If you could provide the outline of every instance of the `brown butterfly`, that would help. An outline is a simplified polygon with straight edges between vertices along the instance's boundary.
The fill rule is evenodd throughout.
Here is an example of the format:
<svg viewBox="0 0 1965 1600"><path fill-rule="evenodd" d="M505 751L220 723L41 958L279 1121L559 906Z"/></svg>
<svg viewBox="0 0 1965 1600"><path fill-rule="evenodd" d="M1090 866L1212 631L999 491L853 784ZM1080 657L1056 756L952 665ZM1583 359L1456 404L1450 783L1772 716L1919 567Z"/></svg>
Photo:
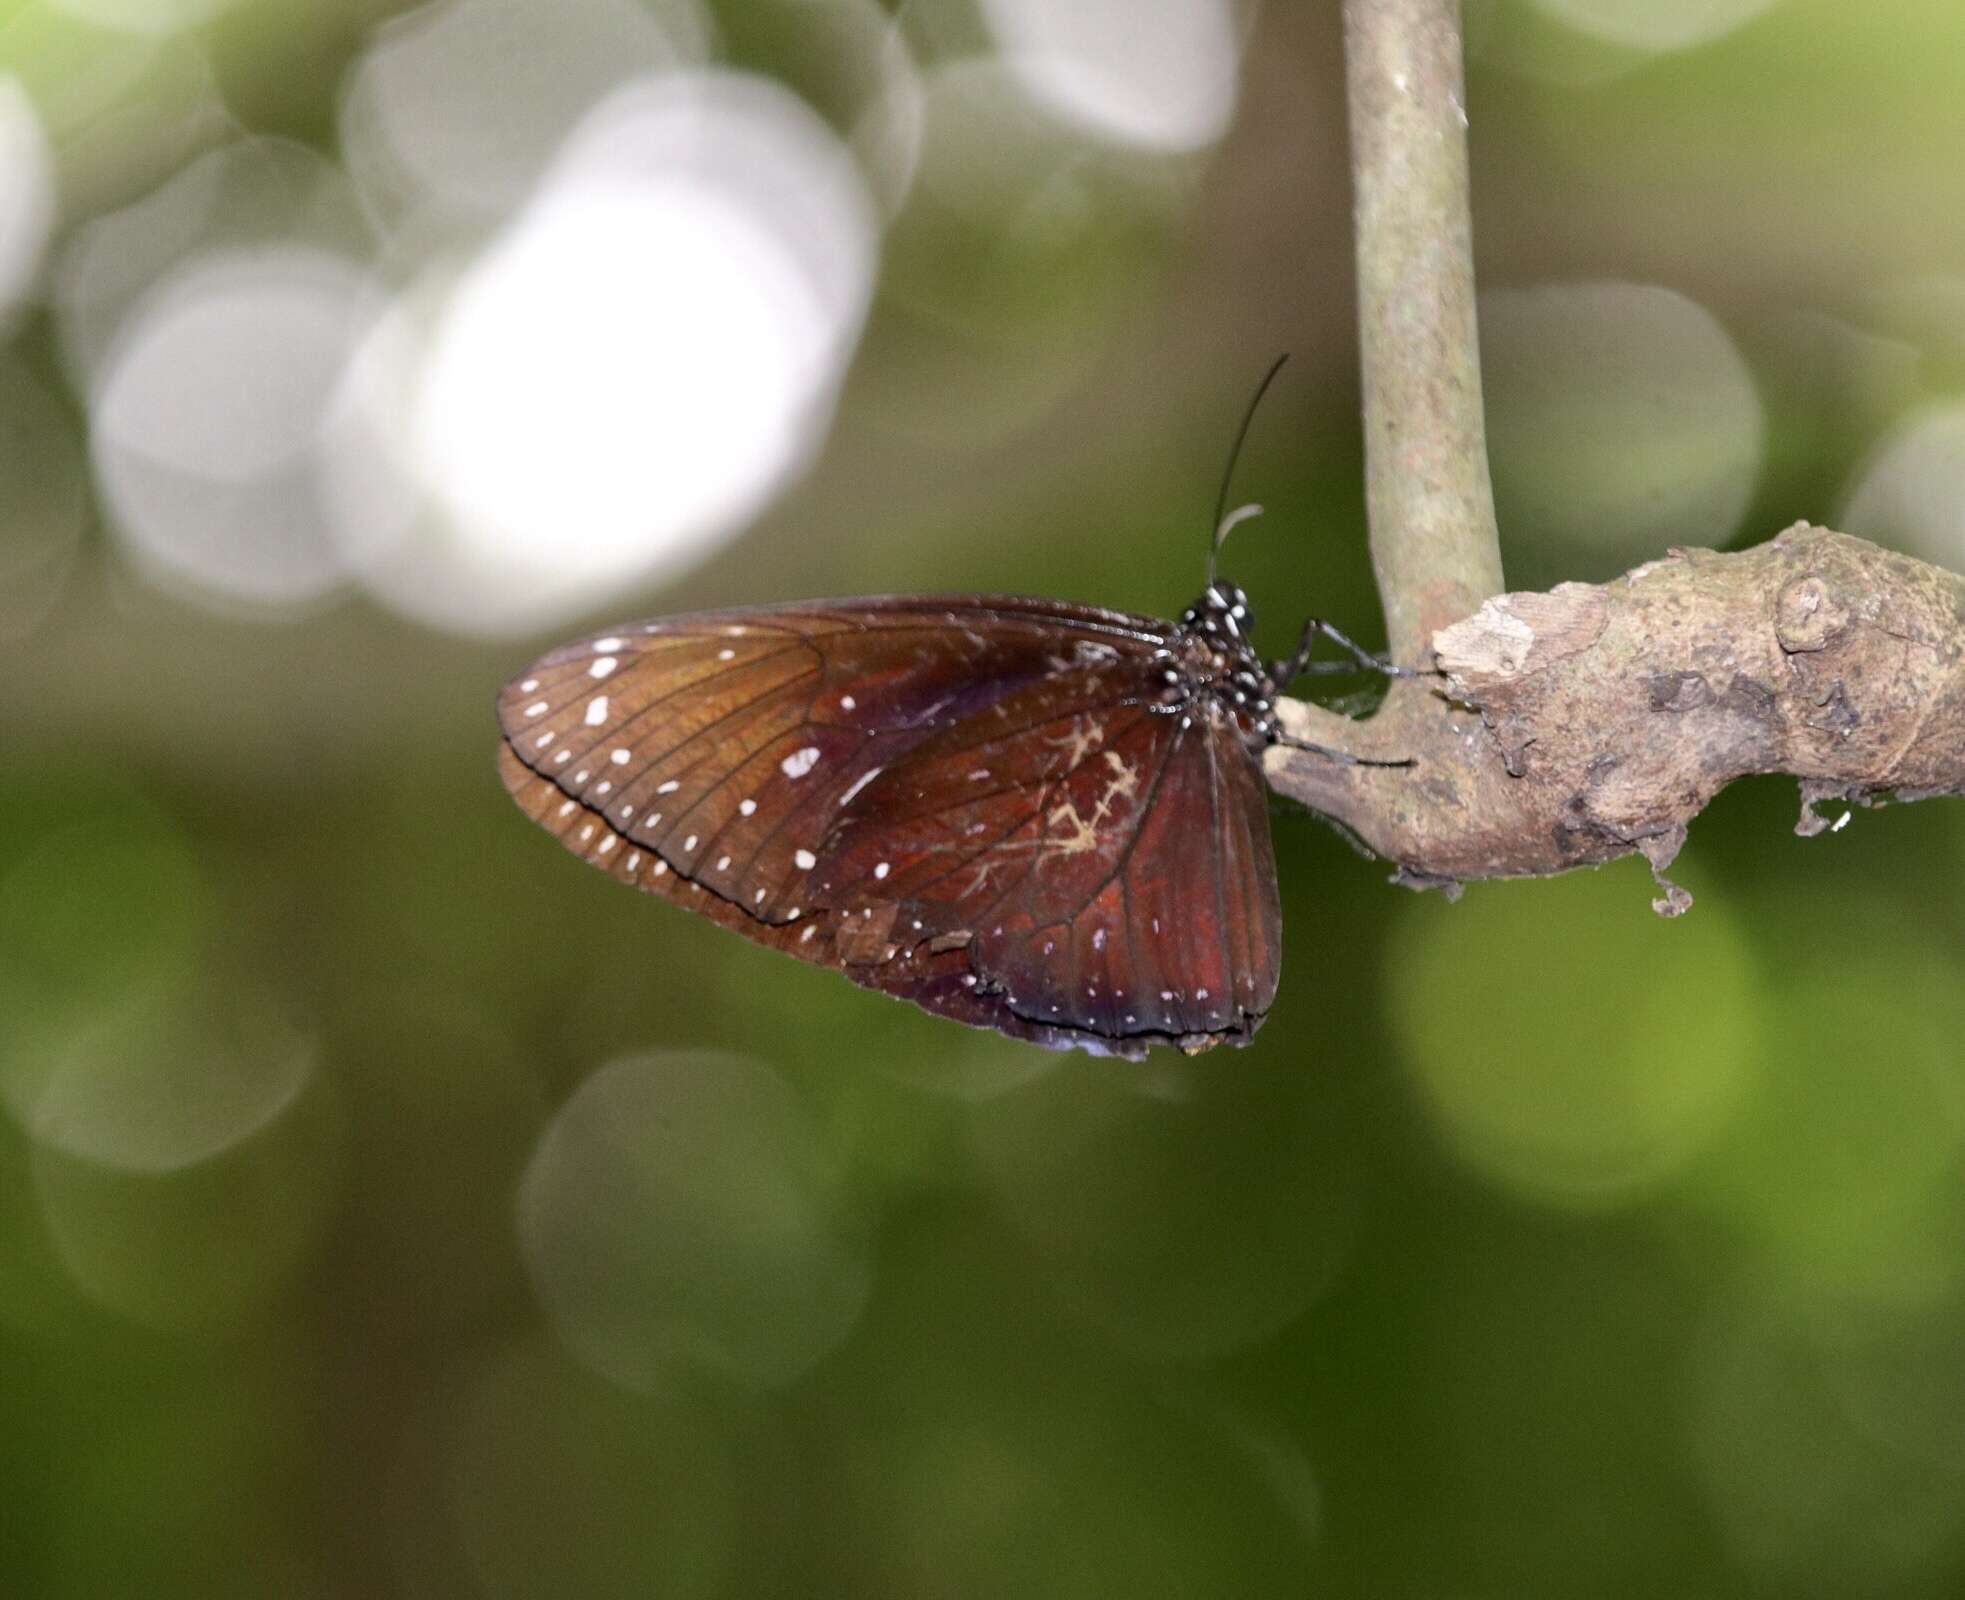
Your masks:
<svg viewBox="0 0 1965 1600"><path fill-rule="evenodd" d="M1266 668L1247 641L1253 619L1241 589L1213 581L1176 623L1047 600L978 596L878 597L698 613L626 625L545 655L501 692L501 777L524 811L592 865L766 944L947 1017L1043 1045L1139 1058L1155 1042L1194 1051L1249 1040L1275 999L1280 956L1280 912L1260 756L1281 738L1272 702L1298 672L1351 665L1307 659L1313 632L1338 640L1367 666L1388 670L1320 621L1291 660Z"/></svg>

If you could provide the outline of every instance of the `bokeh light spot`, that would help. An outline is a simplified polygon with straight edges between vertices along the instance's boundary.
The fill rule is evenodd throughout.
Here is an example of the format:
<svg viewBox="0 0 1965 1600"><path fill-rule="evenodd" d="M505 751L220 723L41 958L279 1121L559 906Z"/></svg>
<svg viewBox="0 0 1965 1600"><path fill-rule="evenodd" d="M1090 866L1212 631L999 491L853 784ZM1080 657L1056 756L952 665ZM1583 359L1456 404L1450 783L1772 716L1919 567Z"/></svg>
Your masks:
<svg viewBox="0 0 1965 1600"><path fill-rule="evenodd" d="M1574 29L1611 43L1648 52L1676 51L1709 43L1739 28L1779 4L1781 0L1531 0L1539 10Z"/></svg>
<svg viewBox="0 0 1965 1600"><path fill-rule="evenodd" d="M1905 419L1883 440L1860 469L1837 519L1841 529L1955 569L1965 566L1965 405L1951 403L1928 408Z"/></svg>
<svg viewBox="0 0 1965 1600"><path fill-rule="evenodd" d="M276 1303L308 1258L332 1209L338 1186L343 1123L324 1079L308 1072L312 1057L253 1056L251 1049L292 1049L292 1042L255 1038L252 1021L214 1027L195 1010L126 1042L139 1068L96 1061L86 1089L71 1089L55 1131L79 1147L103 1151L124 1165L109 1165L42 1139L33 1146L33 1183L49 1239L70 1279L91 1299L122 1316L161 1327L213 1331L256 1318ZM209 1075L192 1110L171 1107L160 1130L143 1126L142 1115L157 1110L161 1088L189 1083L200 1068Z"/></svg>
<svg viewBox="0 0 1965 1600"><path fill-rule="evenodd" d="M1965 1020L1952 998L1960 988L1956 966L1929 955L1875 954L1855 937L1837 951L1796 954L1774 984L1763 1071L1733 1120L1696 1170L1687 1192L1707 1215L1718 1214L1742 1230L1794 1287L1873 1303L1917 1305L1948 1292L1961 1276L1956 1247L1959 1214L1965 1207L1965 1083L1956 1043Z"/></svg>
<svg viewBox="0 0 1965 1600"><path fill-rule="evenodd" d="M0 75L0 325L4 323L37 275L55 217L55 177L53 156L40 117L16 78Z"/></svg>
<svg viewBox="0 0 1965 1600"><path fill-rule="evenodd" d="M980 454L1044 417L1093 365L1157 285L1156 237L1182 193L1176 185L1129 182L1120 164L1099 159L1071 129L1031 107L1008 64L992 56L969 56L936 64L922 74L915 183L889 237L881 278L882 309L868 363L884 425L902 434L933 437L938 453Z"/></svg>
<svg viewBox="0 0 1965 1600"><path fill-rule="evenodd" d="M180 280L144 315L106 380L96 412L97 427L109 442L185 472L222 483L246 481L286 466L310 447L325 400L347 351L350 302L360 294L361 277L335 260L285 257L268 262L214 262Z"/></svg>
<svg viewBox="0 0 1965 1600"><path fill-rule="evenodd" d="M346 437L404 438L401 467L431 494L445 526L409 525L389 498L362 481L338 498L353 556L379 595L426 620L481 633L523 630L589 607L627 581L671 577L736 533L813 455L821 441L868 303L877 242L874 207L845 149L809 109L763 80L690 74L625 89L584 123L528 210L469 268L437 313L422 357L414 333L399 337L347 396L355 419ZM350 453L361 477L375 469L365 454Z"/></svg>
<svg viewBox="0 0 1965 1600"><path fill-rule="evenodd" d="M142 305L110 363L99 392L92 442L99 481L119 534L147 572L193 592L264 606L291 606L314 599L341 581L344 567L315 495L315 448L345 364L371 313L366 276L349 262L305 250L272 250L195 263Z"/></svg>
<svg viewBox="0 0 1965 1600"><path fill-rule="evenodd" d="M707 49L709 23L691 0L558 0L546 7L529 0L452 0L420 7L384 25L353 75L341 107L340 128L351 169L376 210L391 220L433 210L453 220L499 221L523 200L569 132L598 101L630 80L700 59Z"/></svg>
<svg viewBox="0 0 1965 1600"><path fill-rule="evenodd" d="M1719 545L1734 533L1758 481L1764 446L1764 417L1755 384L1733 341L1709 312L1673 290L1630 283L1600 282L1489 292L1480 299L1480 333L1488 399L1488 440L1498 513L1512 537L1555 578L1603 579L1675 545ZM1531 571L1519 580L1532 588L1540 582Z"/></svg>
<svg viewBox="0 0 1965 1600"><path fill-rule="evenodd" d="M137 1004L66 1039L35 1101L28 1129L40 1143L102 1167L137 1173L164 1174L196 1165L263 1131L294 1104L313 1075L317 1047L263 1001L239 995L219 1014L173 996L167 1005Z"/></svg>
<svg viewBox="0 0 1965 1600"><path fill-rule="evenodd" d="M1442 1137L1472 1168L1511 1191L1556 1205L1579 1208L1627 1205L1652 1193L1720 1133L1735 1113L1758 1059L1763 1003L1743 931L1718 894L1702 893L1693 915L1670 921L1655 917L1633 862L1613 869L1532 884L1479 887L1459 906L1432 905L1404 918L1397 950L1387 962L1387 999L1409 1068Z"/></svg>
<svg viewBox="0 0 1965 1600"><path fill-rule="evenodd" d="M209 21L241 0L46 0L52 8L63 11L88 24L108 31L147 36L172 35Z"/></svg>
<svg viewBox="0 0 1965 1600"><path fill-rule="evenodd" d="M316 152L292 141L268 137L234 138L184 164L140 199L81 224L66 241L55 272L54 303L63 359L74 387L94 396L111 355L127 342L133 313L179 271L224 258L255 258L286 253L350 262L366 259L374 241L353 189L340 169Z"/></svg>
<svg viewBox="0 0 1965 1600"><path fill-rule="evenodd" d="M679 1364L694 1364L764 1382L790 1381L844 1339L860 1316L871 1282L868 1264L845 1219L835 1163L781 1076L742 1057L672 1053L620 1061L598 1070L560 1110L537 1147L520 1192L521 1245L537 1294L570 1350L597 1372L631 1387L648 1388Z"/></svg>
<svg viewBox="0 0 1965 1600"><path fill-rule="evenodd" d="M1143 5L1134 0L983 0L983 11L1001 46L1006 62L1033 99L1057 115L1105 139L1155 150L1186 151L1212 144L1226 128L1236 100L1239 53L1235 19L1224 0L1157 0Z"/></svg>

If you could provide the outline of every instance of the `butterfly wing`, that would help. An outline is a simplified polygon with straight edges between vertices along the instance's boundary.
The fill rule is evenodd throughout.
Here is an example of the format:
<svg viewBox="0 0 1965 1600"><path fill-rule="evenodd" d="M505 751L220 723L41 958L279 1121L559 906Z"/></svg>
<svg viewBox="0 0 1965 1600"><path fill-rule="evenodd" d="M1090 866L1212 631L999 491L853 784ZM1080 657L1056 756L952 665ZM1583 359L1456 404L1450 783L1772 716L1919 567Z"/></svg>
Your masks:
<svg viewBox="0 0 1965 1600"><path fill-rule="evenodd" d="M1066 675L1021 690L923 746L868 787L865 806L841 817L816 875L820 897L838 907L895 905L895 935L965 948L969 960L955 981L984 988L1018 1017L1103 1039L1173 1040L1194 1048L1223 1040L1247 1041L1274 999L1280 965L1280 914L1264 793L1257 763L1225 716L1167 714L1152 694L1115 705L1098 699L1106 685Z"/></svg>
<svg viewBox="0 0 1965 1600"><path fill-rule="evenodd" d="M1139 1054L1156 1038L1198 1044L1249 1035L1274 994L1279 922L1259 771L1231 727L1158 709L1168 627L1145 619L1047 601L923 597L707 613L638 624L546 655L501 695L502 775L522 808L593 863L766 943L948 1016L1046 1044Z"/></svg>

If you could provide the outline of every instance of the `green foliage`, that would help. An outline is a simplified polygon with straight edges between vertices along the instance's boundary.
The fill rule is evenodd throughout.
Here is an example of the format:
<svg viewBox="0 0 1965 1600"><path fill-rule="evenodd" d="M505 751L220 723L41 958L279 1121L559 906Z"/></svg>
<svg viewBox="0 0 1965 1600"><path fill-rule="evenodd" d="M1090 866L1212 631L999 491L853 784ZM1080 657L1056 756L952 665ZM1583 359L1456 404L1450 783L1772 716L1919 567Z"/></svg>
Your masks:
<svg viewBox="0 0 1965 1600"><path fill-rule="evenodd" d="M1943 804L1859 814L1842 834L1798 842L1788 789L1746 785L1700 821L1682 865L1696 908L1662 923L1641 868L1415 898L1308 819L1276 809L1288 952L1278 1009L1250 1051L1129 1066L1054 1057L947 1025L766 953L583 870L513 813L493 774L492 692L538 641L469 642L399 620L355 585L264 610L162 585L100 525L80 531L92 303L66 269L64 233L0 360L0 431L37 463L0 462L0 1523L0 1592L43 1595L1193 1596L1954 1594L1965 1579L1965 1030L1965 813ZM1269 507L1226 552L1280 654L1305 610L1375 633L1363 541L1334 24L1272 5L1246 59L1240 125L1214 155L1126 151L1014 101L1001 63L978 61L988 6L901 6L903 38L941 85L919 172L889 164L879 6L725 3L726 58L792 84L854 148L887 215L879 291L822 458L736 541L663 588L610 594L609 615L826 592L1006 588L1174 613L1199 586L1207 507L1243 394L1276 349L1296 354L1239 470L1236 495ZM1482 270L1509 285L1596 284L1544 322L1505 302L1496 321L1497 482L1513 575L1602 576L1665 539L1758 539L1794 516L1832 517L1885 433L1962 385L1965 43L1952 0L1795 1L1682 53L1587 48L1530 0L1489 6L1470 80ZM387 6L253 0L156 44L36 0L0 14L0 62L46 110L70 229L185 172L231 116L335 156L338 96ZM320 221L338 247L380 220L293 187L313 163L289 150L250 215L205 220L228 245ZM1890 501L1926 513L1905 537L1957 537L1942 459ZM398 216L376 280L430 265Z"/></svg>

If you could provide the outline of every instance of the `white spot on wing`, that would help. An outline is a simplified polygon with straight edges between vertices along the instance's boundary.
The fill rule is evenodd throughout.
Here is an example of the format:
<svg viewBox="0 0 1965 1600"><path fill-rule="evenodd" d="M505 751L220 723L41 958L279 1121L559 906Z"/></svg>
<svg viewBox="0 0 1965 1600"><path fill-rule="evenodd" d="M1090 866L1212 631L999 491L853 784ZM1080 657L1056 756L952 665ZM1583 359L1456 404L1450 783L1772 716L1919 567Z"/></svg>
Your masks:
<svg viewBox="0 0 1965 1600"><path fill-rule="evenodd" d="M593 727L601 725L607 718L609 702L607 695L593 697L587 708L584 721L586 726Z"/></svg>
<svg viewBox="0 0 1965 1600"><path fill-rule="evenodd" d="M807 774L817 762L821 753L819 747L807 745L795 751L780 762L780 769L788 778L797 779Z"/></svg>
<svg viewBox="0 0 1965 1600"><path fill-rule="evenodd" d="M740 814L747 817L755 813L757 804L754 798L743 798L739 804Z"/></svg>
<svg viewBox="0 0 1965 1600"><path fill-rule="evenodd" d="M596 679L602 679L610 675L618 665L618 659L611 655L597 657L590 665L589 670L590 675Z"/></svg>
<svg viewBox="0 0 1965 1600"><path fill-rule="evenodd" d="M890 863L884 861L877 864L874 870L874 875L877 880L883 880L888 876L891 869Z"/></svg>
<svg viewBox="0 0 1965 1600"><path fill-rule="evenodd" d="M615 765L627 765L631 757L631 752L625 748L618 748L611 752L610 759Z"/></svg>
<svg viewBox="0 0 1965 1600"><path fill-rule="evenodd" d="M675 792L680 786L678 780L668 780L658 786L656 792L659 796Z"/></svg>
<svg viewBox="0 0 1965 1600"><path fill-rule="evenodd" d="M696 848L698 841L698 836L693 834L688 836L685 840L683 847L686 853L692 851Z"/></svg>
<svg viewBox="0 0 1965 1600"><path fill-rule="evenodd" d="M811 870L816 864L816 857L811 851L801 848L794 852L794 863L802 870Z"/></svg>
<svg viewBox="0 0 1965 1600"><path fill-rule="evenodd" d="M843 710L851 711L855 709L857 703L855 699L851 694L841 696L840 705Z"/></svg>
<svg viewBox="0 0 1965 1600"><path fill-rule="evenodd" d="M717 660L722 661L728 661L734 659L736 652L732 649L726 648L718 652Z"/></svg>
<svg viewBox="0 0 1965 1600"><path fill-rule="evenodd" d="M623 648L625 641L619 637L609 637L594 641L593 649L597 652L612 654L619 651Z"/></svg>
<svg viewBox="0 0 1965 1600"><path fill-rule="evenodd" d="M526 707L525 714L529 717L536 717L544 714L549 708L547 701L540 700Z"/></svg>
<svg viewBox="0 0 1965 1600"><path fill-rule="evenodd" d="M727 854L718 860L717 865L717 871L727 871L729 867L732 858Z"/></svg>

